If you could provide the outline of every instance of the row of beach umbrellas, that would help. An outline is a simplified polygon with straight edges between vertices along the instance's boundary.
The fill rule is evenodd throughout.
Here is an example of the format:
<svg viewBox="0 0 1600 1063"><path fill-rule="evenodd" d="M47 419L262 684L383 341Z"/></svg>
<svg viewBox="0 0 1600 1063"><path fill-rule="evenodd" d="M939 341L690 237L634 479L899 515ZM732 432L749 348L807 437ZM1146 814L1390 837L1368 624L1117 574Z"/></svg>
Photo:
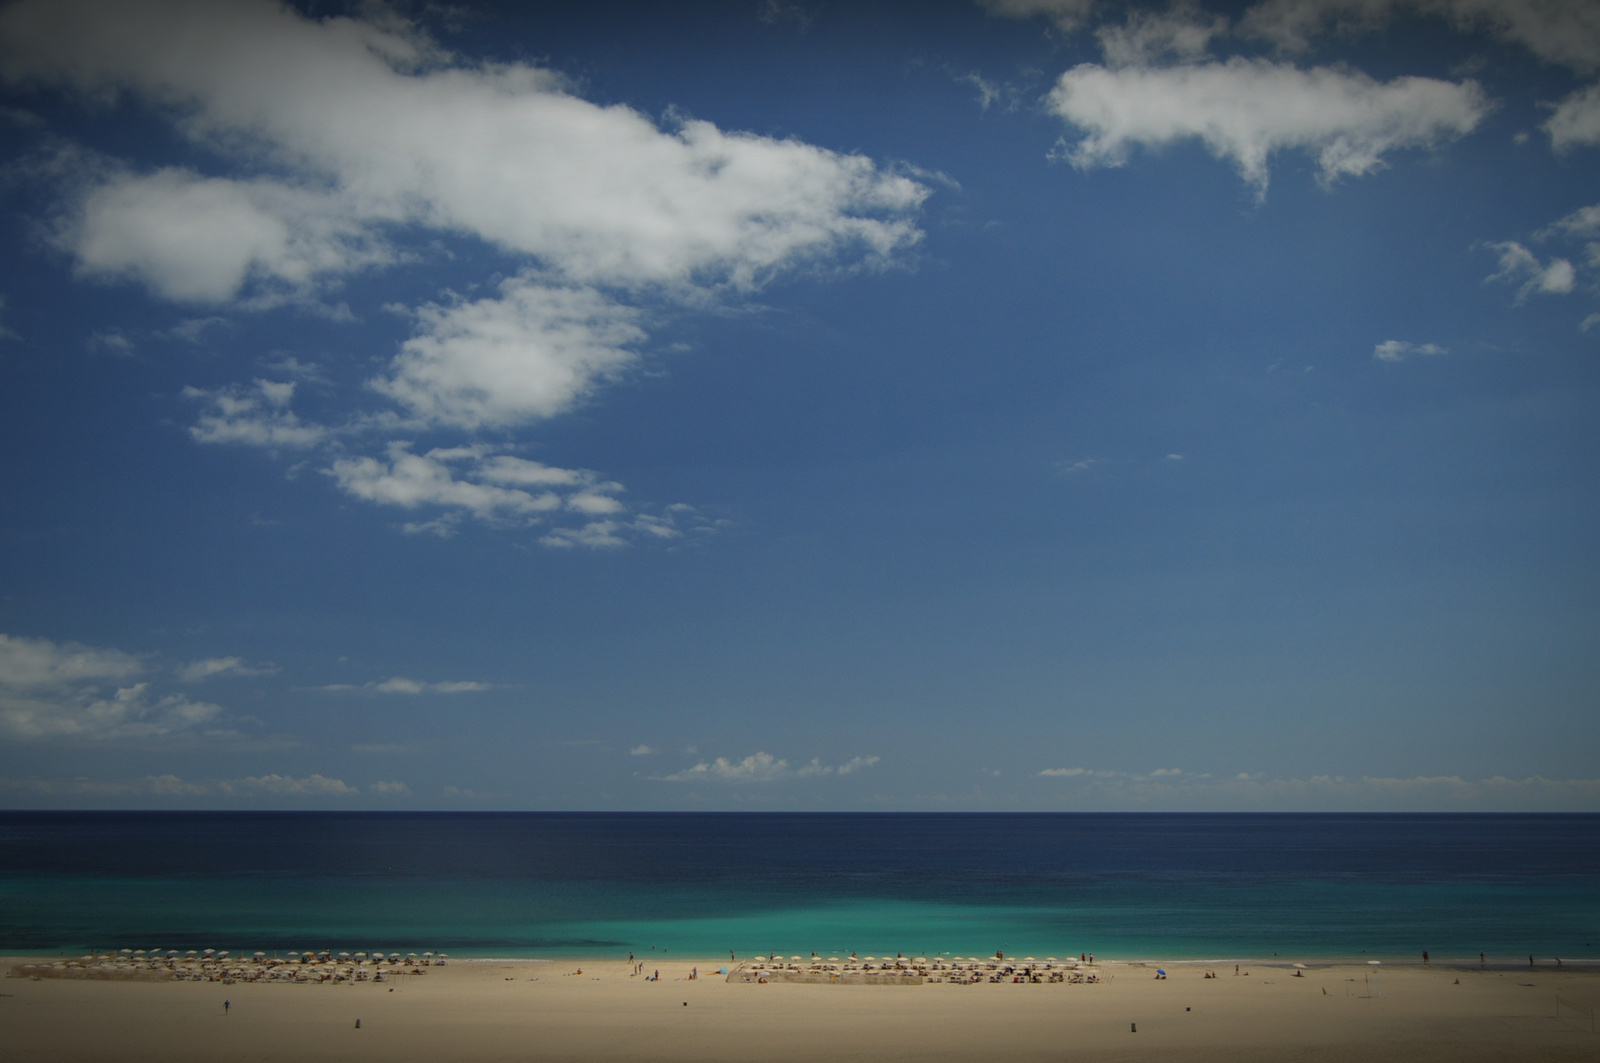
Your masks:
<svg viewBox="0 0 1600 1063"><path fill-rule="evenodd" d="M446 960L450 954L430 951L420 954L412 952L403 955L397 952L386 954L379 950L352 953L340 951L336 954L324 949L321 953L315 951L293 952L288 954L290 958L300 958L308 962L317 960L321 957L331 959L383 962L399 962L403 959ZM231 954L230 950L188 950L181 955L177 950L153 950L123 948L114 954L125 960L141 961L182 959L187 962L227 961ZM266 952L256 950L252 957L259 960L266 958Z"/></svg>

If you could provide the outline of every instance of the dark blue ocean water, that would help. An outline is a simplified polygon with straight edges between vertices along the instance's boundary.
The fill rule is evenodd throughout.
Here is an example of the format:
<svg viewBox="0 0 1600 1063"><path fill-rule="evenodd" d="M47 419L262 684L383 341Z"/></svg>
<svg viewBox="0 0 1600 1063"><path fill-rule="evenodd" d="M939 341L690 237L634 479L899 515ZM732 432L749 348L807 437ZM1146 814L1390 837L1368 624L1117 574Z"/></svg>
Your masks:
<svg viewBox="0 0 1600 1063"><path fill-rule="evenodd" d="M1438 958L1600 957L1600 815L862 814L638 814L44 813L0 812L0 951L82 951L85 947L445 950L455 955L546 956L669 949L673 953L969 954L1064 955L1090 951L1109 958L1335 957L1412 958L1427 948Z"/></svg>

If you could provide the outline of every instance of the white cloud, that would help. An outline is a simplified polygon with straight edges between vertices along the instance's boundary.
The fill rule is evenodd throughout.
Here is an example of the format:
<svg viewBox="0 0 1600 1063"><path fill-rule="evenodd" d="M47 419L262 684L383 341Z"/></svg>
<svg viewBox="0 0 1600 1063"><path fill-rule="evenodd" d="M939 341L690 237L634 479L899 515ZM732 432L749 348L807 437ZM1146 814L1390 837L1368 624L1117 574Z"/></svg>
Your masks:
<svg viewBox="0 0 1600 1063"><path fill-rule="evenodd" d="M796 260L855 248L869 255L886 255L920 236L906 215L927 194L916 182L880 171L871 161L788 140L722 131L707 122L684 119L663 128L627 106L598 106L571 95L555 73L522 63L471 65L455 61L399 20L311 19L270 0L201 3L194 0L30 0L0 15L0 52L6 79L64 85L92 96L121 91L180 117L180 129L206 149L273 162L296 177L261 194L230 181L218 187L184 174L166 174L152 196L167 217L170 204L192 203L248 235L222 251L133 227L145 204L123 205L135 250L118 250L106 260L117 269L152 255L148 278L178 297L223 298L256 268L298 282L325 260L345 268L349 234L321 231L306 218L360 219L369 238L380 226L409 223L474 235L509 251L534 257L571 281L629 286L723 283L746 288ZM325 212L261 201L314 193L339 204ZM105 214L118 213L115 184Z"/></svg>
<svg viewBox="0 0 1600 1063"><path fill-rule="evenodd" d="M177 668L177 674L180 680L192 683L218 676L228 675L250 677L274 674L279 670L275 664L251 664L236 655L195 661Z"/></svg>
<svg viewBox="0 0 1600 1063"><path fill-rule="evenodd" d="M224 712L219 705L193 701L182 695L157 695L147 682L125 683L147 671L142 659L120 651L93 649L76 644L0 635L0 737L21 740L77 739L93 741L144 740L200 734ZM110 694L100 684L112 684Z"/></svg>
<svg viewBox="0 0 1600 1063"><path fill-rule="evenodd" d="M493 451L487 446L436 448L418 456L403 441L388 444L387 460L371 457L339 457L326 471L346 493L369 502L412 510L426 507L446 510L439 518L404 524L407 533L454 536L464 516L489 524L550 525L576 516L581 524L551 527L538 541L549 547L621 547L637 539L662 541L680 538L686 530L714 530L718 525L691 506L676 503L651 514L635 510L616 497L624 490L621 484L600 480L593 471L564 469Z"/></svg>
<svg viewBox="0 0 1600 1063"><path fill-rule="evenodd" d="M281 796L346 796L359 794L359 789L340 780L315 773L304 778L275 774L226 781L218 783L218 790L228 794L267 794Z"/></svg>
<svg viewBox="0 0 1600 1063"><path fill-rule="evenodd" d="M378 781L368 785L369 792L382 796L396 796L409 793L411 789L404 782L394 781Z"/></svg>
<svg viewBox="0 0 1600 1063"><path fill-rule="evenodd" d="M638 744L629 750L630 755L635 756L646 756L655 755L658 751L646 744Z"/></svg>
<svg viewBox="0 0 1600 1063"><path fill-rule="evenodd" d="M0 688L0 737L19 740L76 739L95 741L142 740L166 738L192 733L215 720L223 711L219 705L191 701L183 695L153 696L145 682L117 689L108 697L91 690L21 694Z"/></svg>
<svg viewBox="0 0 1600 1063"><path fill-rule="evenodd" d="M418 310L419 332L404 344L388 376L373 381L371 386L426 421L470 429L511 424L556 415L590 392L596 383L615 376L636 360L625 346L645 339L635 322L639 314L592 289L551 286L521 276L502 281L499 297L445 306L429 305Z"/></svg>
<svg viewBox="0 0 1600 1063"><path fill-rule="evenodd" d="M1096 0L977 0L990 14L1005 17L1024 19L1040 16L1048 18L1061 30L1069 33L1082 24L1096 4Z"/></svg>
<svg viewBox="0 0 1600 1063"><path fill-rule="evenodd" d="M1097 33L1106 65L1113 67L1149 65L1169 58L1187 62L1205 59L1211 39L1227 32L1227 19L1219 15L1206 15L1192 4L1176 4L1166 13L1138 10L1132 11L1123 25L1105 25Z"/></svg>
<svg viewBox="0 0 1600 1063"><path fill-rule="evenodd" d="M64 689L85 683L128 680L145 672L145 664L141 658L118 650L95 649L76 643L55 643L49 640L0 635L0 687L11 690Z"/></svg>
<svg viewBox="0 0 1600 1063"><path fill-rule="evenodd" d="M866 757L856 756L844 764L840 765L836 770L838 775L848 775L872 767L880 761L881 757L875 755Z"/></svg>
<svg viewBox="0 0 1600 1063"><path fill-rule="evenodd" d="M791 768L787 760L775 758L766 752L757 752L738 761L731 761L723 756L711 761L701 761L692 767L679 772L659 777L661 781L681 782L712 781L735 783L768 782L789 778L804 778L838 774L850 774L873 766L881 759L877 756L863 757L858 756L837 767L823 765L817 757L797 769Z"/></svg>
<svg viewBox="0 0 1600 1063"><path fill-rule="evenodd" d="M395 675L385 680L370 682L360 687L350 684L333 684L316 688L328 692L339 692L359 690L366 690L381 694L418 695L427 693L450 694L484 691L494 689L494 684L476 681L458 681L428 682Z"/></svg>
<svg viewBox="0 0 1600 1063"><path fill-rule="evenodd" d="M473 63L447 53L389 9L373 4L362 17L311 18L276 0L23 0L0 11L0 77L14 85L66 88L95 103L114 97L169 121L203 153L195 167L142 172L76 148L63 149L49 170L63 202L58 236L84 276L135 281L165 300L258 309L320 298L349 274L409 261L443 237L476 239L513 258L513 276L484 298L446 298L410 310L415 332L368 386L396 407L334 428L302 421L290 410L290 385L268 383L186 393L209 404L191 431L200 442L305 448L399 421L409 429L500 430L561 414L637 364L645 306L701 307L748 292L797 269L880 267L922 239L916 216L929 188L870 159L788 139L736 132L672 112L659 121L624 105L601 106L579 98L558 74L524 63ZM595 521L547 534L546 546L609 546L636 537L673 538L681 521L627 513L612 486L554 496L524 488L578 486L577 481L510 478L507 463L485 463L463 478L441 459L395 454L388 460L341 456L329 470L346 494L381 505L446 507L452 512L404 524L406 531L450 537L462 518L530 523L551 500ZM243 163L246 176L205 172Z"/></svg>
<svg viewBox="0 0 1600 1063"><path fill-rule="evenodd" d="M1393 363L1400 362L1414 357L1443 355L1448 353L1446 348L1430 343L1421 344L1391 339L1375 345L1372 355L1376 360Z"/></svg>
<svg viewBox="0 0 1600 1063"><path fill-rule="evenodd" d="M289 407L296 385L292 382L279 382L257 379L251 388L228 387L209 391L191 387L184 388L184 397L207 402L210 407L189 430L192 437L201 443L236 444L297 449L313 446L326 439L330 433L325 427L302 422Z"/></svg>
<svg viewBox="0 0 1600 1063"><path fill-rule="evenodd" d="M1046 101L1050 110L1086 135L1063 150L1064 157L1079 168L1123 165L1133 147L1157 148L1198 138L1214 156L1232 161L1243 178L1264 195L1273 153L1300 149L1316 156L1323 181L1366 174L1384 166L1384 155L1399 149L1430 146L1442 139L1471 132L1490 107L1478 85L1406 76L1381 83L1358 71L1328 68L1301 69L1264 60L1235 57L1226 61L1165 67L1080 65L1062 74Z"/></svg>
<svg viewBox="0 0 1600 1063"><path fill-rule="evenodd" d="M551 489L536 493L458 477L457 470L464 467L470 476L485 452L479 448L437 448L420 455L410 453L407 442L389 443L387 462L369 457L336 459L328 471L345 492L366 501L412 509L425 505L460 508L479 520L533 517L560 508L564 500ZM572 473L583 480L593 474Z"/></svg>
<svg viewBox="0 0 1600 1063"><path fill-rule="evenodd" d="M618 548L628 546L628 540L618 533L624 527L617 521L591 521L581 526L555 529L540 538L540 543L551 548L564 549L576 547L599 548Z"/></svg>
<svg viewBox="0 0 1600 1063"><path fill-rule="evenodd" d="M766 752L758 752L735 762L721 756L710 762L703 761L686 770L662 777L664 781L695 781L708 779L729 782L773 781L791 774L787 760L775 758Z"/></svg>
<svg viewBox="0 0 1600 1063"><path fill-rule="evenodd" d="M1542 128L1550 135L1553 149L1560 152L1575 146L1600 144L1600 83L1570 94L1559 104Z"/></svg>
<svg viewBox="0 0 1600 1063"><path fill-rule="evenodd" d="M987 111L989 107L1001 99L1002 93L1000 86L985 79L974 71L954 78L956 81L972 85L978 92L978 98L981 109Z"/></svg>
<svg viewBox="0 0 1600 1063"><path fill-rule="evenodd" d="M1503 281L1514 284L1520 283L1517 297L1518 303L1532 294L1568 294L1574 289L1576 277L1572 263L1564 258L1553 258L1547 263L1541 263L1537 257L1521 243L1509 241L1486 245L1499 252L1499 271L1487 277L1485 281Z"/></svg>
<svg viewBox="0 0 1600 1063"><path fill-rule="evenodd" d="M319 277L393 262L397 256L377 236L348 217L349 205L336 196L263 179L231 180L170 168L143 175L119 172L90 189L63 226L59 241L75 254L81 275L137 281L162 298L178 302L217 304L229 301L254 281L260 306L272 305L309 290Z"/></svg>
<svg viewBox="0 0 1600 1063"><path fill-rule="evenodd" d="M1241 34L1265 39L1288 51L1301 51L1309 47L1311 38L1330 29L1343 33L1375 31L1400 14L1420 14L1444 18L1464 32L1482 31L1524 47L1543 60L1584 72L1600 67L1600 10L1588 0L1265 0L1245 12L1238 25Z"/></svg>

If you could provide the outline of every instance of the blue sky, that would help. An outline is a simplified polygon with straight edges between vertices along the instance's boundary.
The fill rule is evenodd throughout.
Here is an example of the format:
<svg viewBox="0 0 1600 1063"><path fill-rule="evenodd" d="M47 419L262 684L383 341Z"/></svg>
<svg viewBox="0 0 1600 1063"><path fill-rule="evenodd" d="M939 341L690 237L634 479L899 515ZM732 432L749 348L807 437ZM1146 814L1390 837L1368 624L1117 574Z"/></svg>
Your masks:
<svg viewBox="0 0 1600 1063"><path fill-rule="evenodd" d="M4 241L0 255L0 805L15 807L1070 809L1600 809L1597 535L1600 430L1600 13L1587 3L1474 0L1291 0L1146 7L1080 0L875 4L305 5L51 0L0 7Z"/></svg>

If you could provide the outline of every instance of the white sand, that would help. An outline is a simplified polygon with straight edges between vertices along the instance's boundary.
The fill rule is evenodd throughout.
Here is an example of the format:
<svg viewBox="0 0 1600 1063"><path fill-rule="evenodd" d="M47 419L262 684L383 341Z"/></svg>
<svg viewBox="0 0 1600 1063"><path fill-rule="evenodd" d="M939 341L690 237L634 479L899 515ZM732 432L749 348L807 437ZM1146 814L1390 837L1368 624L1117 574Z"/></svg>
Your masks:
<svg viewBox="0 0 1600 1063"><path fill-rule="evenodd" d="M1215 981L1190 964L1167 966L1169 980L1154 980L1154 966L1102 964L1103 984L865 986L732 984L714 973L722 961L673 959L657 984L629 975L629 965L612 960L462 961L387 985L139 983L6 979L0 982L0 1038L7 1058L21 1060L567 1060L1136 1060L1600 1060L1600 1037L1574 1019L1556 1019L1555 995L1600 1004L1600 973L1487 971L1384 967L1376 996L1368 994L1365 966L1314 969L1295 979L1290 969L1250 966L1247 978L1219 965ZM698 981L683 980L693 965L710 975Z"/></svg>

